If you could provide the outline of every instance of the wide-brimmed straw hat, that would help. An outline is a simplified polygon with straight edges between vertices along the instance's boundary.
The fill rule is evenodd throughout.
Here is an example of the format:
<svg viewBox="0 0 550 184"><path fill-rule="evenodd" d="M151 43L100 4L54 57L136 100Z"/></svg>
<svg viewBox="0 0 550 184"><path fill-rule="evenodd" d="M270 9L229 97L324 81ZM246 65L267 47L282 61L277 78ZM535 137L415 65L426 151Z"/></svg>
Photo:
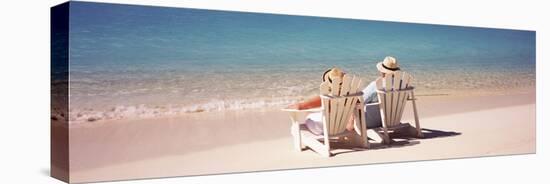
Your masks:
<svg viewBox="0 0 550 184"><path fill-rule="evenodd" d="M381 62L380 62L376 65L378 70L383 73L390 74L400 70L397 60L394 57L388 56Z"/></svg>
<svg viewBox="0 0 550 184"><path fill-rule="evenodd" d="M329 70L325 71L322 78L323 82L327 81L332 82L332 79L337 78L341 78L343 77L345 73L340 70L341 69L334 67L336 68L327 69Z"/></svg>

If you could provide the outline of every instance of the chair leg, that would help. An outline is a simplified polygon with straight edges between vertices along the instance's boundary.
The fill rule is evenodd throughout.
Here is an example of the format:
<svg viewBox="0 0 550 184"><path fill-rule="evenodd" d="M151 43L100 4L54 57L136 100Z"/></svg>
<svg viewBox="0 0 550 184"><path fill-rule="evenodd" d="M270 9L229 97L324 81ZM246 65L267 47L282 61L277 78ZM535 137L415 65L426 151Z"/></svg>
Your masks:
<svg viewBox="0 0 550 184"><path fill-rule="evenodd" d="M380 109L380 115L382 123L383 137L383 142L384 144L388 144L390 143L390 139L389 134L387 129L388 125L388 119L386 119L386 113L384 107L385 106L382 99L379 93L379 102L381 102L379 107ZM385 99L384 97L383 99Z"/></svg>
<svg viewBox="0 0 550 184"><path fill-rule="evenodd" d="M356 112L356 116L355 121L359 123L360 127L359 125L360 132L359 130L360 135L361 141L360 140L361 147L365 148L369 148L370 145L369 145L366 127L366 121L364 115L365 114L363 110L361 109L357 109ZM361 102L360 107L363 107L363 105Z"/></svg>
<svg viewBox="0 0 550 184"><path fill-rule="evenodd" d="M414 115L415 121L415 127L417 131L417 137L423 137L423 136L420 125L418 116L418 112L417 111L414 93L415 92L411 91L412 102Z"/></svg>
<svg viewBox="0 0 550 184"><path fill-rule="evenodd" d="M325 157L329 157L331 156L330 147L330 141L329 137L326 132L325 134L324 135L324 144L325 150L323 150L320 154ZM329 131L325 131L327 132Z"/></svg>
<svg viewBox="0 0 550 184"><path fill-rule="evenodd" d="M391 142L391 141L388 131L386 127L381 128L383 129L384 137L383 135L383 140L384 144L390 144Z"/></svg>
<svg viewBox="0 0 550 184"><path fill-rule="evenodd" d="M323 132L324 146L323 144L324 149L320 154L326 157L330 157L331 156L330 147L330 141L328 133L329 135L329 130L327 122L328 121L326 116L324 114L323 117Z"/></svg>
<svg viewBox="0 0 550 184"><path fill-rule="evenodd" d="M302 138L301 140L300 125L298 121L296 121L296 119L297 113L293 112L295 113L291 113L291 117L290 117L292 122L291 129L291 135L293 136L294 142L294 149L297 151L302 151L304 147L303 148Z"/></svg>
<svg viewBox="0 0 550 184"><path fill-rule="evenodd" d="M300 128L298 123L293 123L291 127L291 133L293 137L294 141L294 149L297 151L302 151L303 148L302 143L301 137Z"/></svg>

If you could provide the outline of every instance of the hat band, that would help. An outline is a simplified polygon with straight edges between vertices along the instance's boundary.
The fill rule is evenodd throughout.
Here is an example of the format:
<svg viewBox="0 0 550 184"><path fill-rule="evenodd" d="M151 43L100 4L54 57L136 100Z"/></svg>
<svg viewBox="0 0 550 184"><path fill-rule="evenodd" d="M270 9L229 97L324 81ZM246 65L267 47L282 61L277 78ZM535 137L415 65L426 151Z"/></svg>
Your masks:
<svg viewBox="0 0 550 184"><path fill-rule="evenodd" d="M384 63L380 64L382 65L382 67L388 70L395 71L400 70L400 68L399 67L395 68L390 68L384 65Z"/></svg>
<svg viewBox="0 0 550 184"><path fill-rule="evenodd" d="M326 74L332 70L333 69L330 69L326 70L323 74L323 79L322 77L324 83L325 80L325 76L328 75ZM332 81L332 79L331 81L330 76L327 76L327 78L331 83Z"/></svg>

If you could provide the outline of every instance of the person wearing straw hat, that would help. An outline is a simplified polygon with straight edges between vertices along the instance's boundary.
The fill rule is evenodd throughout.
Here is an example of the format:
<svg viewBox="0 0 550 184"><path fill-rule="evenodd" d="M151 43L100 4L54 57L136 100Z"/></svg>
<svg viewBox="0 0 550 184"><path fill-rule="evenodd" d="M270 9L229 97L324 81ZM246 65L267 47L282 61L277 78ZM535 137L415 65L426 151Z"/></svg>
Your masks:
<svg viewBox="0 0 550 184"><path fill-rule="evenodd" d="M390 56L386 56L383 61L377 63L376 67L379 73L380 77L384 77L386 74L390 74L400 70L399 64L395 58ZM383 126L382 125L380 114L378 106L374 105L375 106L366 106L365 114L367 127L368 129L375 128ZM318 135L322 134L322 122L320 113L310 113L306 118L306 125L311 132ZM306 109L317 108L321 106L321 98L318 96L316 96L304 101L291 105L286 108L298 109L301 110ZM376 89L376 82L372 81L367 87L362 90L365 104L370 103L374 103L378 101ZM337 78L342 78L346 74L337 68L332 68L324 72L322 79L324 83L325 81L332 82L332 79ZM353 129L353 118L351 118L346 128L350 131L354 130Z"/></svg>
<svg viewBox="0 0 550 184"><path fill-rule="evenodd" d="M316 113L311 113L306 116L305 124L311 132L317 135L321 135L323 131L322 118L322 114L318 112ZM321 106L321 99L318 95L309 99L299 103L293 104L287 107L289 109L296 109L300 110L307 109L317 108ZM322 76L322 82L327 82L332 83L334 79L338 78L343 79L345 73L338 68L334 67L325 71ZM353 130L353 125L348 125L352 127L347 130Z"/></svg>
<svg viewBox="0 0 550 184"><path fill-rule="evenodd" d="M383 61L379 62L376 66L379 72L380 77L385 77L385 74L392 74L395 72L400 70L399 64L395 58L390 56L386 56ZM376 102L378 101L376 89L376 80L369 83L369 85L361 92L363 92L363 96L365 100L365 103L371 103Z"/></svg>
<svg viewBox="0 0 550 184"><path fill-rule="evenodd" d="M377 105L370 106L365 106L365 112L366 124L368 129L380 127L382 126L382 119L381 121L379 106ZM380 77L385 77L386 74L391 74L395 72L400 70L399 64L395 58L390 56L386 56L383 61L377 63L376 67L378 71ZM362 91L364 100L365 100L365 104L378 102L376 87L376 79L368 84Z"/></svg>
<svg viewBox="0 0 550 184"><path fill-rule="evenodd" d="M308 109L317 108L321 106L321 100L319 96L316 96L302 102L297 103L289 106L287 108L297 109L301 110L304 109ZM343 71L336 67L335 67L325 71L322 76L322 82L326 82L327 81L331 83L333 79L338 78L343 79L343 78L345 74Z"/></svg>

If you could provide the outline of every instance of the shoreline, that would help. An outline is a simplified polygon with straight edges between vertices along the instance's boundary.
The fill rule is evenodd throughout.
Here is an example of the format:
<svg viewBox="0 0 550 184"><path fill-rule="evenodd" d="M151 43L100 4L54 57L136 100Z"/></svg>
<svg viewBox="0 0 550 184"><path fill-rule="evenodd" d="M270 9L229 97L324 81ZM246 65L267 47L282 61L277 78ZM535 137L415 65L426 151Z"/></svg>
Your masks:
<svg viewBox="0 0 550 184"><path fill-rule="evenodd" d="M286 98L280 97L273 98L254 99L227 101L228 100L217 101L213 100L205 104L201 104L189 106L181 106L169 104L167 106L157 105L147 105L143 104L132 106L122 106L110 107L104 110L95 110L91 108L85 108L80 110L70 109L69 114L70 124L80 124L99 123L116 121L167 118L171 118L195 114L206 113L231 113L243 111L277 111L289 104L303 100L309 97ZM517 89L497 90L490 91L484 90L443 90L438 92L420 93L415 94L416 97L424 98L441 97L447 97L451 98L462 97L474 97L472 98L514 95L526 95L535 93L534 88L515 88Z"/></svg>

